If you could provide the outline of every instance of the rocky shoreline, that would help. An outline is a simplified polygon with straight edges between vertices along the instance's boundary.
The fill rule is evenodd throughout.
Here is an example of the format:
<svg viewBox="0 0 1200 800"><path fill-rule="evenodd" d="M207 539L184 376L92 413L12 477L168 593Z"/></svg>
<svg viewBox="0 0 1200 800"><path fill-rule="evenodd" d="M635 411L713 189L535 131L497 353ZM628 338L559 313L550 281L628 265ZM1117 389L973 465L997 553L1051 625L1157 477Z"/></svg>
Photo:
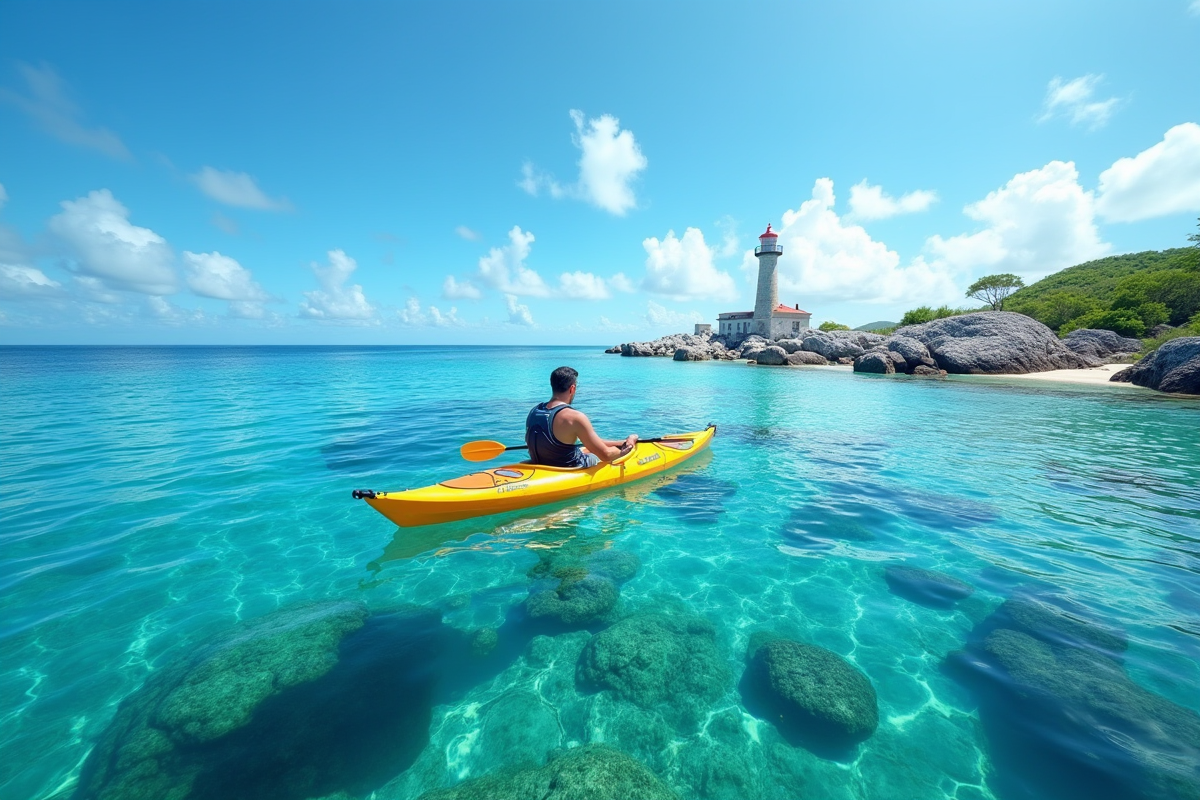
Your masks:
<svg viewBox="0 0 1200 800"><path fill-rule="evenodd" d="M621 343L604 352L630 357L671 357L676 361L739 360L770 366L852 365L855 372L889 375L901 374L940 378L948 374L1015 375L1070 369L1089 369L1112 363L1128 362L1141 348L1141 342L1106 330L1076 330L1062 340L1048 327L1024 314L987 310L900 328L888 336L862 331L822 331L811 328L798 337L770 340L758 335L674 334L646 342ZM1111 378L1168 392L1200 394L1200 337L1188 337L1169 342L1145 360Z"/></svg>

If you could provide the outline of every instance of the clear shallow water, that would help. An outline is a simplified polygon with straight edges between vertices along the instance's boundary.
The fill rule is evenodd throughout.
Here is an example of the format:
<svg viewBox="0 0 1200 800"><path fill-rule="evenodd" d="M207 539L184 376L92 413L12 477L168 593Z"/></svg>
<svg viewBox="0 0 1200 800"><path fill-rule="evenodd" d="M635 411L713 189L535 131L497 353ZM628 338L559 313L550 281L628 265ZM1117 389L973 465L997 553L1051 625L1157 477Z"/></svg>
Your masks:
<svg viewBox="0 0 1200 800"><path fill-rule="evenodd" d="M323 683L381 684L361 713L338 723L355 756L326 764L324 776L278 795L302 797L345 790L356 796L410 797L585 742L605 742L640 760L683 797L1033 797L1098 796L1062 763L1101 761L1132 771L1076 728L1025 731L1060 747L1041 763L1022 757L1020 738L984 694L945 667L1008 597L1032 596L1094 619L1128 639L1116 671L1169 705L1146 705L1148 717L1200 708L1200 403L1126 391L949 381L887 380L836 371L619 358L588 349L284 348L0 349L0 593L0 797L69 796L89 751L110 723L119 703L152 675L238 623L308 600L358 600L379 613L410 603L441 612L443 638L493 627L500 643L487 658L438 661L437 648L410 632L403 648L372 628ZM525 412L545 394L548 372L563 362L581 370L579 405L608 436L647 435L718 424L712 452L664 479L528 514L402 532L349 495L350 489L416 487L468 471L456 447L474 437L519 440ZM739 687L749 637L761 630L829 648L866 673L878 694L879 728L865 743L841 753L814 753L747 709ZM708 620L728 679L687 709L645 706L575 680L576 663L590 636L618 617L647 610ZM611 618L574 631L534 626L521 612L545 553L573 549L631 552L640 562ZM931 608L894 593L883 575L896 563L941 571L974 585L975 594L951 608ZM406 670L425 659L437 677L390 685L371 655L383 650ZM322 750L329 726L292 722L296 749ZM1196 769L1187 749L1171 755L1180 770Z"/></svg>

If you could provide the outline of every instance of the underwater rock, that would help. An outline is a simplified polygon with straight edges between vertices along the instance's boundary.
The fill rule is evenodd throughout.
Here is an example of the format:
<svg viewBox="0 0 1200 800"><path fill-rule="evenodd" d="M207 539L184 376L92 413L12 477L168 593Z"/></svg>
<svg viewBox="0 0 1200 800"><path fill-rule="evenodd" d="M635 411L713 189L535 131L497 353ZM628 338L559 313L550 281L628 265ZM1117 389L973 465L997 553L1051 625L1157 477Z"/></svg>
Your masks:
<svg viewBox="0 0 1200 800"><path fill-rule="evenodd" d="M550 619L566 625L586 625L599 619L613 610L619 599L619 585L633 577L641 563L635 554L609 549L592 549L601 547L602 543L576 540L564 547L540 552L538 562L526 573L537 582L546 579L558 580L557 587L532 590L524 605L531 619Z"/></svg>
<svg viewBox="0 0 1200 800"><path fill-rule="evenodd" d="M471 634L470 641L470 645L472 654L478 657L484 657L490 654L494 650L498 643L498 632L493 628L483 628L477 630Z"/></svg>
<svg viewBox="0 0 1200 800"><path fill-rule="evenodd" d="M850 746L869 738L878 725L878 702L874 687L863 672L835 653L817 646L781 638L758 635L751 639L748 655L749 664L743 682L743 694L756 694L750 704L762 708L763 700L769 703L771 713L769 718L786 738L809 746L818 741L831 748Z"/></svg>
<svg viewBox="0 0 1200 800"><path fill-rule="evenodd" d="M971 595L975 589L968 584L941 572L899 565L886 566L884 577L892 593L916 603L936 608L951 608L959 601Z"/></svg>
<svg viewBox="0 0 1200 800"><path fill-rule="evenodd" d="M931 377L943 377L947 375L947 372L933 367L923 365L919 365L914 367L911 374L916 376Z"/></svg>
<svg viewBox="0 0 1200 800"><path fill-rule="evenodd" d="M578 579L570 578L563 579L557 589L540 591L530 595L525 604L527 612L532 619L550 618L568 625L573 625L595 621L613 609L619 597L619 591L611 579L595 576L589 576Z"/></svg>
<svg viewBox="0 0 1200 800"><path fill-rule="evenodd" d="M1140 686L1131 679L1114 653L1125 645L1124 637L1029 598L1021 598L1007 602L974 629L964 650L950 655L945 665L950 674L973 690L980 700L980 714L998 768L994 774L997 794L1021 793L1054 796L1070 795L1155 800L1200 796L1200 715Z"/></svg>
<svg viewBox="0 0 1200 800"><path fill-rule="evenodd" d="M75 796L81 800L236 798L300 798L344 792L366 794L413 761L427 740L433 689L440 673L437 662L454 638L437 613L414 608L372 616L361 603L336 601L286 608L212 638L173 663L152 673L143 686L125 698L84 764Z"/></svg>
<svg viewBox="0 0 1200 800"><path fill-rule="evenodd" d="M542 767L511 770L467 781L455 787L424 793L418 800L671 800L678 797L648 769L640 763L614 748L600 744L590 744L559 753Z"/></svg>
<svg viewBox="0 0 1200 800"><path fill-rule="evenodd" d="M689 523L706 525L718 522L725 510L724 505L725 499L737 493L737 487L729 482L703 474L685 473L675 477L669 482L654 489L654 496L666 501L668 509Z"/></svg>
<svg viewBox="0 0 1200 800"><path fill-rule="evenodd" d="M627 618L591 637L579 658L575 679L583 687L613 690L618 696L647 709L663 706L673 716L677 716L687 724L698 716L702 708L722 695L733 678L718 650L714 626L703 618L679 614L644 613Z"/></svg>

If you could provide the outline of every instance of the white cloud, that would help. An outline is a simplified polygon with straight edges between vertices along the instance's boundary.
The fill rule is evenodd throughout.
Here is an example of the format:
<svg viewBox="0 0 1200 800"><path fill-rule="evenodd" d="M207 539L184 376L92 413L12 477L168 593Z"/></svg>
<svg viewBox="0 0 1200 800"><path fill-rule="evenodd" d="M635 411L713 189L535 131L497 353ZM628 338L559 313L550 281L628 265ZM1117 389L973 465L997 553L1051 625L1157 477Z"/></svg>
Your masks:
<svg viewBox="0 0 1200 800"><path fill-rule="evenodd" d="M188 287L196 294L204 297L237 302L260 302L269 299L269 295L253 279L251 272L243 267L234 259L215 251L211 253L194 253L186 251L182 254Z"/></svg>
<svg viewBox="0 0 1200 800"><path fill-rule="evenodd" d="M560 274L558 295L568 299L595 300L606 299L611 296L605 281L592 273L577 271L569 273Z"/></svg>
<svg viewBox="0 0 1200 800"><path fill-rule="evenodd" d="M65 83L48 64L38 68L25 63L18 63L17 67L25 81L29 92L28 96L6 89L0 89L0 100L13 104L29 116L46 132L66 143L97 150L113 158L128 159L132 156L116 134L104 128L90 128L81 123L82 113L78 106L69 98Z"/></svg>
<svg viewBox="0 0 1200 800"><path fill-rule="evenodd" d="M934 191L918 190L904 194L898 200L884 193L882 186L870 186L866 179L851 187L849 204L852 218L863 220L874 220L885 219L903 214L923 212L939 199Z"/></svg>
<svg viewBox="0 0 1200 800"><path fill-rule="evenodd" d="M253 177L245 173L216 169L206 165L197 173L191 176L192 180L205 195L225 205L261 210L278 211L291 210L292 206L286 198L272 199L263 192Z"/></svg>
<svg viewBox="0 0 1200 800"><path fill-rule="evenodd" d="M204 322L206 318L202 310L198 309L189 311L178 306L159 296L151 296L146 299L146 306L151 316L160 321L174 326L183 324Z"/></svg>
<svg viewBox="0 0 1200 800"><path fill-rule="evenodd" d="M29 266L22 265L0 264L0 298L11 299L48 297L58 294L61 287L60 283L49 278L39 269Z"/></svg>
<svg viewBox="0 0 1200 800"><path fill-rule="evenodd" d="M1004 186L963 210L967 216L986 225L985 230L944 239L936 235L927 240L927 251L954 271L974 272L985 266L989 272L1009 272L1035 279L1076 264L1104 256L1112 247L1101 240L1095 221L1095 203L1093 195L1080 186L1075 165L1071 162L1052 161L1044 167L1016 175Z"/></svg>
<svg viewBox="0 0 1200 800"><path fill-rule="evenodd" d="M451 307L448 312L443 312L436 306L427 306L427 312L423 311L419 299L415 297L409 297L404 308L399 310L397 314L401 322L406 325L415 326L431 325L435 327L459 327L467 324L457 316L457 308Z"/></svg>
<svg viewBox="0 0 1200 800"><path fill-rule="evenodd" d="M67 244L78 259L77 268L80 273L103 280L109 287L157 295L169 294L177 290L177 278L171 266L172 254L165 240L151 230L133 225L129 221L129 212L106 188L73 201L62 201L63 211L49 220L47 226L51 233Z"/></svg>
<svg viewBox="0 0 1200 800"><path fill-rule="evenodd" d="M653 301L648 301L645 319L652 327L659 328L668 327L676 329L687 328L697 322L702 322L706 321L705 317L697 311L679 312L665 307Z"/></svg>
<svg viewBox="0 0 1200 800"><path fill-rule="evenodd" d="M509 232L509 244L502 247L494 247L479 260L478 277L486 285L503 293L541 297L549 296L550 290L537 272L526 267L524 263L529 254L534 238L532 233L522 231L519 226L514 226Z"/></svg>
<svg viewBox="0 0 1200 800"><path fill-rule="evenodd" d="M376 324L374 307L368 302L360 285L356 284L346 287L346 283L357 266L355 260L340 250L328 251L329 265L324 267L314 262L311 266L322 288L318 290L303 293L306 299L300 306L300 316L325 321Z"/></svg>
<svg viewBox="0 0 1200 800"><path fill-rule="evenodd" d="M518 298L512 294L505 294L506 308L509 316L508 320L510 324L522 326L531 327L535 324L529 309L527 305L518 303Z"/></svg>
<svg viewBox="0 0 1200 800"><path fill-rule="evenodd" d="M737 295L734 281L728 273L720 271L714 265L714 253L705 242L703 234L699 229L688 227L682 238L677 238L672 229L662 241L654 237L643 240L643 247L647 253L646 274L641 287L647 291L677 300L710 299L733 300Z"/></svg>
<svg viewBox="0 0 1200 800"><path fill-rule="evenodd" d="M809 307L812 299L874 303L949 301L960 293L951 277L919 259L907 266L901 266L899 255L871 237L861 226L845 223L835 211L834 183L828 177L815 180L811 199L802 203L799 210L787 210L777 231L783 251L778 268L780 294L785 303L799 301ZM750 250L745 252L742 269L752 281L758 274L758 261Z"/></svg>
<svg viewBox="0 0 1200 800"><path fill-rule="evenodd" d="M1059 116L1068 117L1072 125L1086 124L1091 131L1105 125L1120 102L1118 98L1112 97L1105 100L1093 100L1094 92L1104 76L1089 74L1069 81L1056 76L1049 82L1039 122L1044 122Z"/></svg>
<svg viewBox="0 0 1200 800"><path fill-rule="evenodd" d="M229 304L229 316L234 318L243 319L252 319L257 320L264 319L267 315L262 302L252 301L231 301Z"/></svg>
<svg viewBox="0 0 1200 800"><path fill-rule="evenodd" d="M482 297L482 293L479 287L467 279L459 283L452 275L448 275L443 283L442 296L448 299L468 299L477 300Z"/></svg>
<svg viewBox="0 0 1200 800"><path fill-rule="evenodd" d="M100 280L94 277L77 275L72 278L75 289L85 300L110 305L120 304L123 300L122 296L112 291Z"/></svg>
<svg viewBox="0 0 1200 800"><path fill-rule="evenodd" d="M1190 14L1196 16L1200 16L1200 0L1191 0L1191 2L1188 9Z"/></svg>
<svg viewBox="0 0 1200 800"><path fill-rule="evenodd" d="M573 144L581 151L578 183L568 186L560 185L551 175L540 170L528 161L522 166L522 178L517 184L529 194L536 196L543 190L556 198L567 196L581 199L615 215L622 216L638 205L632 184L648 164L631 130L621 130L619 120L611 115L605 114L598 118L586 119L582 111L571 109L570 114L576 130L572 137Z"/></svg>
<svg viewBox="0 0 1200 800"><path fill-rule="evenodd" d="M480 234L466 226L460 225L455 228L455 233L461 238L468 241L476 241L482 238Z"/></svg>
<svg viewBox="0 0 1200 800"><path fill-rule="evenodd" d="M608 279L608 284L613 290L624 293L632 293L636 291L636 285L623 273L620 272L615 274Z"/></svg>
<svg viewBox="0 0 1200 800"><path fill-rule="evenodd" d="M1191 122L1171 127L1161 141L1131 158L1121 158L1100 175L1096 208L1107 221L1130 222L1176 213L1200 210L1200 125Z"/></svg>

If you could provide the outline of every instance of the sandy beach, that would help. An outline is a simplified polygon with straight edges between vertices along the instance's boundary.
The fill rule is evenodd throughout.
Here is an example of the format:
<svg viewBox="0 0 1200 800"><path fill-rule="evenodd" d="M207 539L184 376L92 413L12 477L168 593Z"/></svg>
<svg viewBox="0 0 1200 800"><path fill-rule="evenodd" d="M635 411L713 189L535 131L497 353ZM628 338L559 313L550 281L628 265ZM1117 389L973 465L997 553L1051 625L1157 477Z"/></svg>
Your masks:
<svg viewBox="0 0 1200 800"><path fill-rule="evenodd" d="M1099 367L1083 369L1076 369L1054 370L1044 372L1021 374L997 375L992 377L1022 380L1041 381L1095 385L1105 385L1121 388L1131 388L1146 391L1150 390L1130 383L1109 382L1112 375L1128 367L1128 364L1108 364Z"/></svg>

